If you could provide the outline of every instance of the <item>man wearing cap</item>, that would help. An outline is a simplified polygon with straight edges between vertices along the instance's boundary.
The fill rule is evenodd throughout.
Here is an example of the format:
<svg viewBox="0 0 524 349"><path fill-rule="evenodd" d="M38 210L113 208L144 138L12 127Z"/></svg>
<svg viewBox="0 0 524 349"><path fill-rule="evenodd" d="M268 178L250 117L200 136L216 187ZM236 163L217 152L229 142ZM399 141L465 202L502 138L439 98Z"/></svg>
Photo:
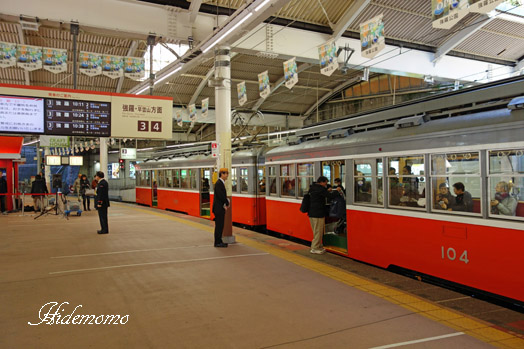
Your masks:
<svg viewBox="0 0 524 349"><path fill-rule="evenodd" d="M225 185L225 180L227 180L229 173L227 168L221 168L219 171L219 178L216 182L214 187L213 212L215 216L214 247L226 247L229 245L227 243L223 243L222 238L222 234L224 226L225 215L226 211L229 207L229 201L227 197Z"/></svg>

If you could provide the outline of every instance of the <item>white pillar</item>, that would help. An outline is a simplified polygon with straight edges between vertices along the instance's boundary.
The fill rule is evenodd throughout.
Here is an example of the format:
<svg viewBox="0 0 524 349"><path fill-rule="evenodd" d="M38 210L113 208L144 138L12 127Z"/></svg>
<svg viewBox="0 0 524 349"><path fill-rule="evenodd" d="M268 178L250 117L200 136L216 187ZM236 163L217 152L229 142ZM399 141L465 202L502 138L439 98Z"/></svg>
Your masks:
<svg viewBox="0 0 524 349"><path fill-rule="evenodd" d="M218 161L217 165L218 169L223 168L227 168L231 174L231 170L231 94L230 49L228 46L221 46L215 50L215 79L217 86L215 87L216 139L218 143L219 153ZM231 205L229 210L226 211L225 223L223 233L223 241L226 243L235 243L235 238L232 233L232 210L235 208ZM226 190L228 198L232 204L232 186L231 179L226 182Z"/></svg>
<svg viewBox="0 0 524 349"><path fill-rule="evenodd" d="M110 174L108 172L108 138L104 138L100 137L100 157L99 155L100 161L100 169L104 174L106 180L108 180Z"/></svg>
<svg viewBox="0 0 524 349"><path fill-rule="evenodd" d="M47 188L49 193L51 193L52 183L52 178L50 166L49 166L46 161L44 169L44 174L46 181ZM51 147L44 147L45 151L44 155L47 156L47 155L51 155L50 148Z"/></svg>

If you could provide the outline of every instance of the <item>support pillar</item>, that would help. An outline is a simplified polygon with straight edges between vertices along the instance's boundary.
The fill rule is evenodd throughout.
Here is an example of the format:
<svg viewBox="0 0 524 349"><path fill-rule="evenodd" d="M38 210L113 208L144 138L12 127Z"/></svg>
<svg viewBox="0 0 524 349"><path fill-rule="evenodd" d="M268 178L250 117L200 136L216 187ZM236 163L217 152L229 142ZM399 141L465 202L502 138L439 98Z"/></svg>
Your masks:
<svg viewBox="0 0 524 349"><path fill-rule="evenodd" d="M231 158L231 83L230 60L230 47L222 46L215 50L215 87L216 139L218 143L219 154L217 162L217 168L227 168L230 174L232 161ZM232 185L230 177L225 184L227 195L231 204L230 209L226 211L225 222L222 240L226 243L236 243L235 238L232 232L232 211L234 208L232 204Z"/></svg>
<svg viewBox="0 0 524 349"><path fill-rule="evenodd" d="M47 188L49 193L51 193L52 185L52 181L51 168L46 161L44 169L44 174L46 181ZM48 146L46 147L45 148L45 156L50 155L51 155L50 147Z"/></svg>
<svg viewBox="0 0 524 349"><path fill-rule="evenodd" d="M108 138L106 138L100 137L100 157L99 155L100 161L100 169L104 174L106 180L108 180L110 174L108 172Z"/></svg>

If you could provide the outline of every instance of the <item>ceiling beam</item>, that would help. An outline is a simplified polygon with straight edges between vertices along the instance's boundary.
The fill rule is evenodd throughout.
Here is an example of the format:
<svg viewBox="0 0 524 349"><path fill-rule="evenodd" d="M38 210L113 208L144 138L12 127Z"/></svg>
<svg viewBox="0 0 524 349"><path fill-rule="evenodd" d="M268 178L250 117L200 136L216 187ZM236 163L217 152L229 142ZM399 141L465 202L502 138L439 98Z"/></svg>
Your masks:
<svg viewBox="0 0 524 349"><path fill-rule="evenodd" d="M134 56L138 47L138 41L134 40L131 44L129 49L127 53L127 57L131 57ZM117 84L116 93L120 93L125 77L123 76L121 77L120 77L118 82Z"/></svg>
<svg viewBox="0 0 524 349"><path fill-rule="evenodd" d="M260 97L258 100L251 109L254 111L258 110L265 100L267 98L270 96L285 83L285 76L282 76L272 87L268 96L265 98ZM307 63L303 63L297 67L297 74L298 74L306 70L311 67L311 64Z"/></svg>
<svg viewBox="0 0 524 349"><path fill-rule="evenodd" d="M347 29L354 21L371 1L372 0L355 0L348 8L344 14L341 17L333 29L333 37L336 41L342 36Z"/></svg>
<svg viewBox="0 0 524 349"><path fill-rule="evenodd" d="M204 78L202 80L197 88L196 88L190 101L188 104L194 104L202 91L207 85L209 80L213 75L215 71L215 67L212 67L208 72Z"/></svg>
<svg viewBox="0 0 524 349"><path fill-rule="evenodd" d="M17 23L19 24L16 25L20 44L25 44L25 39L22 27L21 28L21 24ZM29 86L30 84L30 76L28 71L24 69L24 74L25 84Z"/></svg>
<svg viewBox="0 0 524 349"><path fill-rule="evenodd" d="M200 7L202 2L202 0L192 0L189 8L190 14L190 24L192 24L194 23L199 12Z"/></svg>
<svg viewBox="0 0 524 349"><path fill-rule="evenodd" d="M453 35L445 42L439 47L438 47L433 59L432 62L436 63L444 56L449 52L459 45L465 40L486 25L492 21L496 17L490 17L487 15L480 15L482 16L472 24L457 32Z"/></svg>

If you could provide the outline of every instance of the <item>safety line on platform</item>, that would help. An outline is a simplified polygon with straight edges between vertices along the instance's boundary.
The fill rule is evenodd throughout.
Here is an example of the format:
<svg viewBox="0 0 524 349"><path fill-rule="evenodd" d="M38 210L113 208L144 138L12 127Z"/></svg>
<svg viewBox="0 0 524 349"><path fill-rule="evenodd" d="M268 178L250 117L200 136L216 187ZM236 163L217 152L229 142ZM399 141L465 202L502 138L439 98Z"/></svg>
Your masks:
<svg viewBox="0 0 524 349"><path fill-rule="evenodd" d="M176 260L166 261L141 263L120 265L109 266L103 267L90 268L70 270L51 272L49 272L50 275L63 274L78 272L106 270L121 268L143 266L156 265L167 264L184 263L205 261L236 258L245 257L262 256L269 255L269 253L254 253L256 254L251 254L233 255L216 257L200 258L196 259Z"/></svg>
<svg viewBox="0 0 524 349"><path fill-rule="evenodd" d="M397 343L380 346L369 348L372 349L384 349L402 346L407 345L438 340L457 336L466 334L462 332L456 332L458 333L453 333L439 336L423 338L423 339L414 340Z"/></svg>
<svg viewBox="0 0 524 349"><path fill-rule="evenodd" d="M248 238L236 235L236 240L246 245L263 251L331 278L400 306L413 312L485 342L500 347L514 348L519 347L524 348L524 338L496 328L492 325L479 319L469 317L465 315L442 307L433 303L391 287L374 282L352 273L300 255L295 253L282 250L277 247L258 242ZM175 221L187 225L213 233L213 227L167 214L139 208L127 206L132 209Z"/></svg>
<svg viewBox="0 0 524 349"><path fill-rule="evenodd" d="M119 254L130 253L147 252L156 251L171 250L186 249L193 248L214 247L211 243L210 245L198 245L188 246L176 247L166 248L148 249L134 250L120 251L106 252L86 254L72 255L60 256L50 257L51 259L72 258L82 257L97 256L108 255Z"/></svg>

